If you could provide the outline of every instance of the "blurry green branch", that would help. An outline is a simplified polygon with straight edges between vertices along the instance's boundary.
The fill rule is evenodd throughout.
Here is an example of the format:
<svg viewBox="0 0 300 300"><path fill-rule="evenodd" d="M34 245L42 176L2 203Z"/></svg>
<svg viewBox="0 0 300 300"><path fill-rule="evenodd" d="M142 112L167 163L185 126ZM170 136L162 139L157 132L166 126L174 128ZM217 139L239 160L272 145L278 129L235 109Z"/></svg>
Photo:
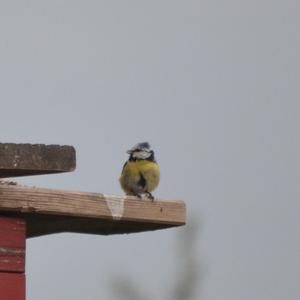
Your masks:
<svg viewBox="0 0 300 300"><path fill-rule="evenodd" d="M129 279L122 277L123 278L118 278L114 279L114 285L113 283L114 291L121 299L126 300L149 300L144 293L144 292L139 291L138 287Z"/></svg>
<svg viewBox="0 0 300 300"><path fill-rule="evenodd" d="M178 255L177 275L173 289L171 292L171 299L176 300L191 300L196 299L195 297L200 277L200 268L197 255L197 250L196 245L197 239L198 227L196 223L191 222L190 224L185 227L185 229L179 232L178 238L177 257Z"/></svg>
<svg viewBox="0 0 300 300"><path fill-rule="evenodd" d="M176 274L174 285L169 292L168 296L161 299L182 300L194 300L199 299L196 294L200 279L200 271L196 244L197 242L198 224L191 222L185 228L180 230L178 234L176 260L177 263L175 272ZM150 300L150 296L147 295L145 291L139 290L138 285L133 282L132 280L127 277L119 277L113 280L113 290L119 299L124 300Z"/></svg>

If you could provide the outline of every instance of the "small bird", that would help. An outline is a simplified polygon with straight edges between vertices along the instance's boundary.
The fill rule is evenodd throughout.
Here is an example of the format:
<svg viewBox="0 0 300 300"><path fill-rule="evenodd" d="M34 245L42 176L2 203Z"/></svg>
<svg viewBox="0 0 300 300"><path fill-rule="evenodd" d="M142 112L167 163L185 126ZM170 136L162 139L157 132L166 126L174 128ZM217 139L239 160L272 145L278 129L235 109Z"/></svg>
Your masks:
<svg viewBox="0 0 300 300"><path fill-rule="evenodd" d="M120 183L122 188L127 195L133 195L141 198L143 194L147 195L150 199L155 200L151 193L158 185L160 177L160 170L159 166L155 160L154 152L150 147L149 142L142 142L144 143L139 143L126 152L129 154L129 158L124 165L123 168L120 179Z"/></svg>

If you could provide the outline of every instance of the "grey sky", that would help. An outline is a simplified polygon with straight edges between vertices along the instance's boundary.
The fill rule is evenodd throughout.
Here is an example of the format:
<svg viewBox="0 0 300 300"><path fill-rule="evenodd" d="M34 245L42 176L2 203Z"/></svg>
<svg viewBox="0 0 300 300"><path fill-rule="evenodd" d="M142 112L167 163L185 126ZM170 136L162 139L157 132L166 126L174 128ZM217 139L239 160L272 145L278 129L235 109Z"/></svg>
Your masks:
<svg viewBox="0 0 300 300"><path fill-rule="evenodd" d="M125 151L137 142L148 140L155 149L162 171L161 184L155 194L160 197L185 199L188 207L188 216L202 221L198 244L199 258L204 262L205 274L200 290L203 300L264 300L299 299L300 252L299 229L300 162L299 121L300 106L299 78L300 74L299 3L291 0L281 1L54 1L0 1L0 118L2 142L22 142L72 144L77 148L78 164L76 172L70 174L25 178L20 182L54 188L121 194L118 179L120 170L127 157ZM27 241L27 295L30 300L73 299L113 299L107 285L115 274L131 276L138 286L147 290L157 299L171 287L176 262L174 252L177 229L157 232L109 237L69 234L62 234L33 239Z"/></svg>

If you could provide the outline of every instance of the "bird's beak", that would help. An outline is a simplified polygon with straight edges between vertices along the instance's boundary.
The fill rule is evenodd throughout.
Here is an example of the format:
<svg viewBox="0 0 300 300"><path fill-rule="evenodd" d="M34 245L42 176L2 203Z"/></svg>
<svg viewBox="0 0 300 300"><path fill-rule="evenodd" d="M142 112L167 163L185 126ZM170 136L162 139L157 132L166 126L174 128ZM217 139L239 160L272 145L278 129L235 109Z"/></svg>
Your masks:
<svg viewBox="0 0 300 300"><path fill-rule="evenodd" d="M127 154L132 154L133 151L131 150L127 150Z"/></svg>

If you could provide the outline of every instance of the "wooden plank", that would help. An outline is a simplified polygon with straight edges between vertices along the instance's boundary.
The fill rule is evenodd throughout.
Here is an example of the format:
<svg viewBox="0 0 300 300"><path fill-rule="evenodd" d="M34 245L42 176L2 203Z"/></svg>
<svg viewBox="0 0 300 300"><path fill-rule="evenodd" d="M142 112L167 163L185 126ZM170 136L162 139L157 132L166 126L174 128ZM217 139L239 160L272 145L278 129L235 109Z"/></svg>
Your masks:
<svg viewBox="0 0 300 300"><path fill-rule="evenodd" d="M25 276L24 274L12 273L8 273L0 272L0 299L3 300L25 300Z"/></svg>
<svg viewBox="0 0 300 300"><path fill-rule="evenodd" d="M9 217L0 215L0 220L0 300L25 300L25 251L26 229L26 223L23 218Z"/></svg>
<svg viewBox="0 0 300 300"><path fill-rule="evenodd" d="M40 144L24 144L0 143L0 178L33 175L47 174L73 171L76 166L76 156L75 149L71 146L48 145Z"/></svg>
<svg viewBox="0 0 300 300"><path fill-rule="evenodd" d="M0 271L17 272L25 272L25 247L26 231L25 220L18 218L12 218L0 216Z"/></svg>
<svg viewBox="0 0 300 300"><path fill-rule="evenodd" d="M96 193L73 192L18 186L0 185L0 211L18 213L25 217L27 221L27 237L64 231L101 234L127 233L159 229L168 227L185 225L185 204L181 201L157 199L153 201L146 199L141 199L130 196L115 196Z"/></svg>
<svg viewBox="0 0 300 300"><path fill-rule="evenodd" d="M17 272L25 272L25 247L26 231L25 220L18 218L12 218L0 216L0 271Z"/></svg>

